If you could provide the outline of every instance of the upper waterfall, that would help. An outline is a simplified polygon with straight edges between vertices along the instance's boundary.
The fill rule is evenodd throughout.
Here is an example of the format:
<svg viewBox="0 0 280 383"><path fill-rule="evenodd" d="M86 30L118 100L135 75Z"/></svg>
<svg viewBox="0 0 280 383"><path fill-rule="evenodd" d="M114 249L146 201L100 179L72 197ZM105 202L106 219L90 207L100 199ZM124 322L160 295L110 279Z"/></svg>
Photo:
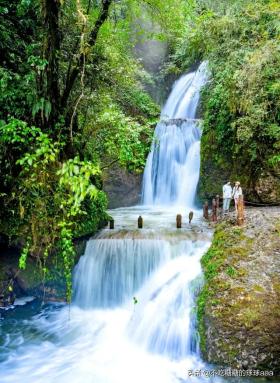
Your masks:
<svg viewBox="0 0 280 383"><path fill-rule="evenodd" d="M161 119L155 130L153 143L146 164L143 181L142 202L147 205L178 205L192 207L194 203L197 184L199 179L200 159L200 139L201 133L199 123L195 118L201 89L207 80L207 63L203 62L196 71L185 75L175 82L174 86L161 113Z"/></svg>

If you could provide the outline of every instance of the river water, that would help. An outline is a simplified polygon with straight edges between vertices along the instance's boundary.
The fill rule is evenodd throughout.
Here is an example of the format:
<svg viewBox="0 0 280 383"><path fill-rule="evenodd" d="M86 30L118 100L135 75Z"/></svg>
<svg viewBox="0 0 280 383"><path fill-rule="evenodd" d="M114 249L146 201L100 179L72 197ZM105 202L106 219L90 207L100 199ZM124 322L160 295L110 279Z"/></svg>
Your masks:
<svg viewBox="0 0 280 383"><path fill-rule="evenodd" d="M196 298L203 279L200 263L201 257L210 246L211 233L201 218L201 211L195 208L195 196L199 173L199 154L200 132L199 122L195 119L200 89L207 79L206 66L204 62L196 72L184 76L176 82L162 114L161 120L156 128L154 141L146 165L143 187L143 205L130 208L121 208L109 212L115 219L115 230L105 229L88 241L84 255L80 259L73 273L73 300L71 306L63 304L48 304L43 307L36 301L6 313L0 322L0 383L169 383L222 381L220 377L190 376L196 371L206 371L210 369L200 358L199 343L196 327ZM176 216L179 212L183 217L182 229L176 229ZM144 220L144 229L137 229L137 219L140 214ZM194 213L193 223L188 224L188 214L191 208Z"/></svg>
<svg viewBox="0 0 280 383"><path fill-rule="evenodd" d="M191 227L185 221L181 230L175 228L175 211L137 207L128 209L118 209L111 212L116 222L115 230L104 229L95 239L88 241L85 254L80 260L74 272L74 291L73 302L70 308L64 305L48 305L42 310L33 303L33 311L40 310L34 317L26 312L26 308L17 309L18 314L7 316L2 327L1 339L3 343L0 354L2 359L0 374L0 382L48 382L92 382L99 383L158 382L167 383L185 381L189 370L204 366L198 355L198 341L195 329L195 295L201 283L200 257L209 246L211 234L200 222L199 212L195 212L195 219ZM137 217L140 213L144 219L144 230L136 229Z"/></svg>

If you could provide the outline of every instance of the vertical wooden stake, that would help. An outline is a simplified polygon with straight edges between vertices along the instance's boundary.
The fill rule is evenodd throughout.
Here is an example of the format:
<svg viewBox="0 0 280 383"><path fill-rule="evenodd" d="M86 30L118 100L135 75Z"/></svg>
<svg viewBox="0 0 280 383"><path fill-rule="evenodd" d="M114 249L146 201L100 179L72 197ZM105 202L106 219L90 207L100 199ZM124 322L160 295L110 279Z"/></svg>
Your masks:
<svg viewBox="0 0 280 383"><path fill-rule="evenodd" d="M245 220L244 213L244 202L243 195L241 195L240 197L239 195L237 206L237 225L241 226L243 225Z"/></svg>
<svg viewBox="0 0 280 383"><path fill-rule="evenodd" d="M114 219L111 219L109 222L109 227L110 229L114 229Z"/></svg>
<svg viewBox="0 0 280 383"><path fill-rule="evenodd" d="M220 196L218 195L216 195L216 199L217 209L217 216L219 212L220 202Z"/></svg>
<svg viewBox="0 0 280 383"><path fill-rule="evenodd" d="M138 218L138 228L141 229L143 228L143 219L140 215Z"/></svg>
<svg viewBox="0 0 280 383"><path fill-rule="evenodd" d="M217 202L215 198L212 201L212 220L213 222L217 222Z"/></svg>
<svg viewBox="0 0 280 383"><path fill-rule="evenodd" d="M189 223L190 225L193 218L193 214L194 215L193 211L190 211L189 216Z"/></svg>
<svg viewBox="0 0 280 383"><path fill-rule="evenodd" d="M176 225L177 229L180 229L182 226L182 215L180 214L179 213L176 217Z"/></svg>

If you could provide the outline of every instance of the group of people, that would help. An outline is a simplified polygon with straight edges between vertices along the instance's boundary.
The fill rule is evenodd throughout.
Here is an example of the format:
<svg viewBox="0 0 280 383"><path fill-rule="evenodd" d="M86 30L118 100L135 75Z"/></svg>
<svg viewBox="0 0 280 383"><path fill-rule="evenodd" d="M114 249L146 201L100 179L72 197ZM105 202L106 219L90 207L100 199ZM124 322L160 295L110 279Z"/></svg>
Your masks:
<svg viewBox="0 0 280 383"><path fill-rule="evenodd" d="M229 211L231 199L234 199L235 206L236 212L237 210L237 209L239 197L243 195L241 185L240 187L240 182L237 181L232 189L231 182L227 182L223 187L223 210L226 215Z"/></svg>

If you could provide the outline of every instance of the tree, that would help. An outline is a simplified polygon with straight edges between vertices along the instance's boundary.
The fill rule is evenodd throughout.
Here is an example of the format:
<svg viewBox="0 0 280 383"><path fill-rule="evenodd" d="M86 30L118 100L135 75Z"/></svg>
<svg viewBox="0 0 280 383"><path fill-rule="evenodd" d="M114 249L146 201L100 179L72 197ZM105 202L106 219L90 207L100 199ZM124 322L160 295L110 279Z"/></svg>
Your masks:
<svg viewBox="0 0 280 383"><path fill-rule="evenodd" d="M0 46L1 51L0 72L0 163L1 167L0 182L0 234L8 237L10 242L21 246L23 250L20 265L24 266L27 255L38 260L44 273L48 255L58 254L64 266L68 288L68 299L70 292L71 267L74 256L72 238L97 231L108 217L106 213L106 197L102 191L102 169L116 162L132 171L142 171L145 163L159 109L145 90L153 80L134 55L134 46L137 39L166 39L170 45L173 39L179 36L184 28L182 21L186 14L186 2L182 0L170 1L104 0L100 1L84 0L61 1L57 0L5 0L1 3ZM155 31L146 31L137 27L137 38L132 38L132 31L140 16L154 19L158 27Z"/></svg>

